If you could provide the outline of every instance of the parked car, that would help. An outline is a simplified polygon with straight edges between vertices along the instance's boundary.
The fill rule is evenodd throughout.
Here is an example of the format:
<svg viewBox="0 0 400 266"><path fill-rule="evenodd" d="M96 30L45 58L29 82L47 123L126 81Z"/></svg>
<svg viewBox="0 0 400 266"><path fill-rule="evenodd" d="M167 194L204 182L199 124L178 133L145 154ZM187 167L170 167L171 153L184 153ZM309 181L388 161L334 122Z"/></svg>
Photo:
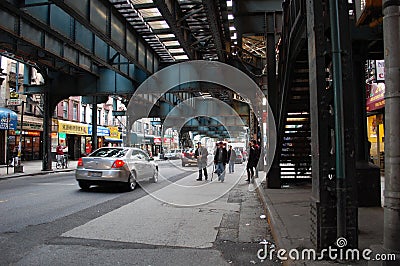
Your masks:
<svg viewBox="0 0 400 266"><path fill-rule="evenodd" d="M78 160L77 168L75 174L76 179L80 187L85 190L90 188L93 185L109 185L113 183L118 183L123 185L126 189L130 191L134 189L139 181L148 180L154 182L158 182L158 167L153 158L149 157L147 153L141 149L128 147L104 147L94 151L86 157L83 157Z"/></svg>
<svg viewBox="0 0 400 266"><path fill-rule="evenodd" d="M181 158L182 150L180 149L174 149L176 150L172 150L164 154L164 159L166 160L170 159L171 160L175 159L179 159Z"/></svg>
<svg viewBox="0 0 400 266"><path fill-rule="evenodd" d="M248 154L246 150L244 150L242 151L243 161L246 161L248 156Z"/></svg>
<svg viewBox="0 0 400 266"><path fill-rule="evenodd" d="M182 152L181 160L182 162L182 166L185 167L187 165L197 165L197 160L194 155L195 151L195 149L191 148L189 149L187 149Z"/></svg>
<svg viewBox="0 0 400 266"><path fill-rule="evenodd" d="M244 161L243 158L242 152L239 150L235 150L236 155L235 164L243 164Z"/></svg>

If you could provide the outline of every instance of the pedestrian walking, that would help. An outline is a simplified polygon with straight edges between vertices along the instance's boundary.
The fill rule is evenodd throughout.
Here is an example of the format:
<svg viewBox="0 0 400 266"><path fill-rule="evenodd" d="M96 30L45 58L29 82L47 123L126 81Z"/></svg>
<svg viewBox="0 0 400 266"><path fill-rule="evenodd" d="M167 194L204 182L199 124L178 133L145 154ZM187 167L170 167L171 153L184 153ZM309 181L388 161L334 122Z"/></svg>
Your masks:
<svg viewBox="0 0 400 266"><path fill-rule="evenodd" d="M195 158L197 159L197 163L199 171L199 175L197 181L202 181L202 174L204 171L204 176L206 181L208 180L207 165L208 150L204 147L202 147L201 142L198 142L197 144L197 148L195 151Z"/></svg>
<svg viewBox="0 0 400 266"><path fill-rule="evenodd" d="M254 176L254 170L256 169L258 162L260 154L260 150L257 144L256 140L251 140L249 143L249 155L246 169L247 171L247 182L253 182Z"/></svg>
<svg viewBox="0 0 400 266"><path fill-rule="evenodd" d="M224 182L225 174L225 167L229 160L228 155L228 153L225 147L224 148L224 144L222 141L218 143L218 147L216 150L214 158L214 162L216 165L217 169L218 181Z"/></svg>
<svg viewBox="0 0 400 266"><path fill-rule="evenodd" d="M56 160L61 163L63 162L64 156L64 149L68 148L63 146L59 143L57 147L56 148Z"/></svg>
<svg viewBox="0 0 400 266"><path fill-rule="evenodd" d="M13 150L11 151L9 156L10 160L10 165L13 166L17 166L18 164L18 146L14 146Z"/></svg>
<svg viewBox="0 0 400 266"><path fill-rule="evenodd" d="M234 166L236 159L236 153L234 149L233 149L231 145L229 145L228 155L229 161L229 173L233 173L234 171Z"/></svg>

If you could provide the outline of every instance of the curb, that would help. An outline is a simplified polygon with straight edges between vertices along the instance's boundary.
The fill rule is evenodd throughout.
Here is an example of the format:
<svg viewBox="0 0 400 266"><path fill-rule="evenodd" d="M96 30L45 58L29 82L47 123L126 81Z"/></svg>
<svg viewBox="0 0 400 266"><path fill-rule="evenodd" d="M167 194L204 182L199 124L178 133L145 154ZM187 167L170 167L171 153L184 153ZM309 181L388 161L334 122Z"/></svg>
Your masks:
<svg viewBox="0 0 400 266"><path fill-rule="evenodd" d="M279 217L278 213L274 207L272 202L269 197L265 194L262 183L256 177L256 190L259 197L263 205L263 207L267 215L268 224L270 225L271 232L277 248L282 249L282 248L288 250L289 245L286 243L288 238L288 234L285 226ZM293 261L289 259L288 260L282 261L282 265L288 266L297 264Z"/></svg>
<svg viewBox="0 0 400 266"><path fill-rule="evenodd" d="M32 176L43 175L55 173L59 173L70 172L75 171L75 169L65 169L61 170L55 170L45 171L30 173L12 174L1 176L0 175L0 180L5 179L9 179L21 177Z"/></svg>

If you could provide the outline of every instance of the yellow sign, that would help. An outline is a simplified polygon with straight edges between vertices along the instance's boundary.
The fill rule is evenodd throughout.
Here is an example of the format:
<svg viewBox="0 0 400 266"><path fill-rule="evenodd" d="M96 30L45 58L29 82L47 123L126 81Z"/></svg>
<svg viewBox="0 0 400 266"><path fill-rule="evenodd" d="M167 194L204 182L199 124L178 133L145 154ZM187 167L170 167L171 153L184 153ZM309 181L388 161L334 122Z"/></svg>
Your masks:
<svg viewBox="0 0 400 266"><path fill-rule="evenodd" d="M118 139L120 139L120 132L118 131L118 127L108 127L110 132L110 134L109 138Z"/></svg>
<svg viewBox="0 0 400 266"><path fill-rule="evenodd" d="M376 143L377 141L378 131L379 129L379 142L384 142L384 126L382 123L382 115L372 115L374 116L370 116L367 118L368 124L368 129L367 127L368 133L368 140L372 143Z"/></svg>
<svg viewBox="0 0 400 266"><path fill-rule="evenodd" d="M58 120L58 132L66 133L67 134L84 135L88 135L88 126L89 125L80 123L72 122L68 121Z"/></svg>
<svg viewBox="0 0 400 266"><path fill-rule="evenodd" d="M10 99L18 99L19 98L19 94L16 92L10 92Z"/></svg>

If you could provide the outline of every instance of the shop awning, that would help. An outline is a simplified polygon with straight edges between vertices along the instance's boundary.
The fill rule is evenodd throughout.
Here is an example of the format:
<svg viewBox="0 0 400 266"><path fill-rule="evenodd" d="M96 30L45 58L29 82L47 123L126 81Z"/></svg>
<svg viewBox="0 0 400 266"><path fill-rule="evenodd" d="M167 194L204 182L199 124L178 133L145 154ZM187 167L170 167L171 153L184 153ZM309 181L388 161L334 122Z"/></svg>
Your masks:
<svg viewBox="0 0 400 266"><path fill-rule="evenodd" d="M12 130L16 130L17 128L18 118L17 114L13 111L6 108L0 107L0 130L8 130L6 129Z"/></svg>

